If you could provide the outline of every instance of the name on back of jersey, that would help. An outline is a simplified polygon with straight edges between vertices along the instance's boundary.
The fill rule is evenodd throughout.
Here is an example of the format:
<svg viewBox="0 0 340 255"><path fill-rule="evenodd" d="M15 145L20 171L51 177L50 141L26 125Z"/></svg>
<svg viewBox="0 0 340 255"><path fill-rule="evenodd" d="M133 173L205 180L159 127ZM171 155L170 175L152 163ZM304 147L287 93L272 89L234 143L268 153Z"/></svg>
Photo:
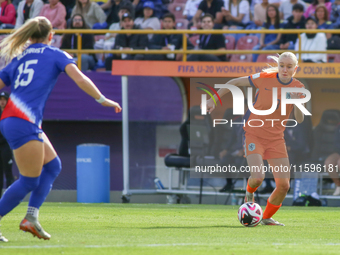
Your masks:
<svg viewBox="0 0 340 255"><path fill-rule="evenodd" d="M18 61L19 60L28 54L32 54L33 53L38 54L42 54L46 48L47 47L43 47L41 48L29 48L24 51L23 52L23 53L17 56Z"/></svg>

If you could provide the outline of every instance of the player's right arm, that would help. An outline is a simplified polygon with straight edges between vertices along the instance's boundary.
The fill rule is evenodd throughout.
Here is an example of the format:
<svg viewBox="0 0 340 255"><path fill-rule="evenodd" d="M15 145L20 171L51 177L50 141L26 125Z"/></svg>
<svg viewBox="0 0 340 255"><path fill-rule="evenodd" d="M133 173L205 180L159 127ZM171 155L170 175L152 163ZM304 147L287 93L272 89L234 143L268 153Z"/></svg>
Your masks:
<svg viewBox="0 0 340 255"><path fill-rule="evenodd" d="M232 85L239 87L250 87L251 85L249 81L249 76L243 76L245 77L236 78L231 80L226 83ZM207 99L207 112L210 113L214 110L215 106L214 100L211 97L208 101ZM230 92L230 90L226 88L222 88L217 91L217 92L220 97L221 97ZM215 100L218 100L217 95L214 95Z"/></svg>
<svg viewBox="0 0 340 255"><path fill-rule="evenodd" d="M95 85L87 76L82 73L74 63L70 63L65 67L65 71L67 74L78 86L81 89L89 95L98 100L98 99L102 98L102 95L98 88ZM121 108L119 104L109 99L105 98L105 101L101 103L101 105L109 107L114 107L116 113L121 112Z"/></svg>

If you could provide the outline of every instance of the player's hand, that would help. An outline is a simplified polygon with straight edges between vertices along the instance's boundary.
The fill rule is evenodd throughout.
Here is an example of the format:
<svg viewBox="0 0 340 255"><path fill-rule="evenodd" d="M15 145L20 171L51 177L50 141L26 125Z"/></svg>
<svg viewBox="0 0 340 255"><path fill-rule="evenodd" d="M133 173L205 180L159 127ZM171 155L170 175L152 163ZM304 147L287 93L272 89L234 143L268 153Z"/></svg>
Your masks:
<svg viewBox="0 0 340 255"><path fill-rule="evenodd" d="M215 105L214 101L210 98L211 99L207 100L206 109L207 107L207 112L210 113L215 109Z"/></svg>
<svg viewBox="0 0 340 255"><path fill-rule="evenodd" d="M115 112L117 113L121 112L122 109L118 103L109 99L105 99L105 101L100 105L107 107L113 107L115 108Z"/></svg>

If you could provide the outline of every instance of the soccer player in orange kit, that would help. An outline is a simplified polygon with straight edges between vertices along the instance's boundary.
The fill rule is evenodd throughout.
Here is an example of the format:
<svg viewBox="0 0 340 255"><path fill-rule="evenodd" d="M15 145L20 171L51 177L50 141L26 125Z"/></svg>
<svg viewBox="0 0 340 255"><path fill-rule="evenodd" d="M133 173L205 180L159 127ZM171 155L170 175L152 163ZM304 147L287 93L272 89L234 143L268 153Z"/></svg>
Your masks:
<svg viewBox="0 0 340 255"><path fill-rule="evenodd" d="M286 107L286 115L281 115L281 88L288 87L293 87L304 88L304 85L293 77L298 67L298 62L296 56L290 52L284 52L278 57L271 57L278 63L278 67L270 67L264 70L260 73L254 74L248 77L244 77L233 79L227 83L238 87L251 86L257 89L255 100L253 105L256 110L268 110L272 105L272 98L273 88L277 88L278 97L276 110L271 114L265 116L261 115L255 115L248 110L244 117L245 122L244 129L245 133L244 138L244 146L245 156L250 168L255 167L262 170L263 160L267 160L271 167L283 167L290 169L288 157L284 137L284 132L285 128L281 123L284 119L288 119L293 108L296 120L299 124L304 120L304 116L300 109L295 105L289 104ZM278 225L283 226L285 225L271 218L279 209L289 189L290 171L286 172L282 171L276 172L273 171L276 187L267 201L267 205L261 223L263 225ZM254 202L254 193L261 184L266 174L262 171L251 171L251 176L248 181L245 202ZM303 93L286 93L286 98L296 99L305 97ZM211 97L207 102L207 112L211 113L215 107L214 101ZM258 126L258 120L263 120L263 126L259 127L252 127L246 124L250 120L254 120L253 126ZM230 91L224 87L218 90L219 97L221 97ZM275 119L275 121L265 121L265 119Z"/></svg>

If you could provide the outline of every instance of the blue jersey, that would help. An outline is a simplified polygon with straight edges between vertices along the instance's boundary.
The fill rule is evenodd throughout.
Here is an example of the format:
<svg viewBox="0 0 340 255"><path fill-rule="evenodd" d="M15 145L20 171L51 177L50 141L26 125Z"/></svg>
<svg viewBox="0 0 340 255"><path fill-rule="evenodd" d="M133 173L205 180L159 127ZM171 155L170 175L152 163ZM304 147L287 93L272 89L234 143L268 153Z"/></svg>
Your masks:
<svg viewBox="0 0 340 255"><path fill-rule="evenodd" d="M2 114L1 119L4 119L10 117L17 117L32 122L41 128L43 114L46 102L55 84L60 73L64 71L66 66L71 63L74 63L73 59L69 54L54 47L39 43L31 45L19 55L12 60L4 69L0 71L0 79L4 82L6 86L11 86L11 94L7 104Z"/></svg>

